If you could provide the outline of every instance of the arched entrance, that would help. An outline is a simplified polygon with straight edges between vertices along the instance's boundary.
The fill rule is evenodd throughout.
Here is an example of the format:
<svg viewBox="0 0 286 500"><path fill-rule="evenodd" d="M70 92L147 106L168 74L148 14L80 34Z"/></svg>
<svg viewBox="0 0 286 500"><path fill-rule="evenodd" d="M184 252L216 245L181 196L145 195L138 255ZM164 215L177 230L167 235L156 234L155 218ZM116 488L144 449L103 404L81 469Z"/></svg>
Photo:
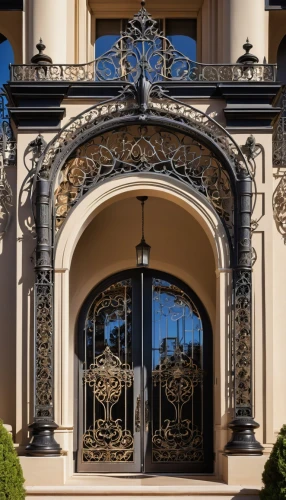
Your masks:
<svg viewBox="0 0 286 500"><path fill-rule="evenodd" d="M68 122L46 148L38 164L36 178L36 226L37 240L35 264L35 384L33 435L26 451L32 455L59 455L62 449L53 437L58 426L55 421L55 383L57 372L54 364L56 331L54 325L55 248L60 244L74 214L78 213L91 193L114 178L151 175L154 180L157 176L162 180L168 178L196 192L203 197L224 228L231 263L233 296L228 305L233 314L231 325L232 346L230 352L232 371L233 421L229 424L233 436L224 449L229 454L262 454L262 448L255 438L254 431L258 426L253 417L252 344L252 248L251 244L252 176L246 156L226 130L208 115L170 96L166 79L174 80L174 49L170 47L161 60L161 47L153 44L161 38L144 6L129 24L127 50L123 65L117 42L110 53L113 72L106 65L106 58L97 61L96 68L103 79L118 79L120 68L124 68L124 81L119 95L96 104ZM139 47L139 51L134 63L134 47ZM186 70L188 75L192 66L187 62ZM182 69L180 56L176 59ZM148 46L148 62L145 51ZM67 235L70 244L73 239Z"/></svg>
<svg viewBox="0 0 286 500"><path fill-rule="evenodd" d="M77 460L77 470L81 472L213 472L212 335L210 321L203 305L195 293L184 283L171 275L150 269L135 269L116 274L101 283L90 293L81 310L78 328L77 359L79 379L79 434Z"/></svg>

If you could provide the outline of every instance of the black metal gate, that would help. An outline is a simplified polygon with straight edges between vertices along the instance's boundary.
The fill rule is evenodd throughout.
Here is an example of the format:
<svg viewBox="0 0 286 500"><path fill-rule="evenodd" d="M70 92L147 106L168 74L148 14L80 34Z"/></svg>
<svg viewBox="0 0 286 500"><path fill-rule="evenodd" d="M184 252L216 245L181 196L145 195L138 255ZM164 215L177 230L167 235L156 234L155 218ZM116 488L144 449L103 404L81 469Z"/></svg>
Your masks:
<svg viewBox="0 0 286 500"><path fill-rule="evenodd" d="M93 291L83 307L79 325L78 357L79 361L79 426L77 471L110 472L186 472L191 473L212 472L213 464L212 337L210 324L206 312L196 295L185 285L173 277L157 271L138 269L119 274L108 279Z"/></svg>

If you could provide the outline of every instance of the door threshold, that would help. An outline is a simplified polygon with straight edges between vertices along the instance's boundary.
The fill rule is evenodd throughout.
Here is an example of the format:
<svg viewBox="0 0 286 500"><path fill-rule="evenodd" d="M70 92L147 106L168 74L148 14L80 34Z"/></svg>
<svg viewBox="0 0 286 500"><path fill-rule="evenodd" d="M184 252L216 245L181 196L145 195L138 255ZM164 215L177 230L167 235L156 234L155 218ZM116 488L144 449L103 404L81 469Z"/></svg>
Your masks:
<svg viewBox="0 0 286 500"><path fill-rule="evenodd" d="M214 472L212 473L175 473L177 472L171 473L166 472L150 473L129 473L125 472L120 473L116 473L88 472L75 472L72 477L78 478L79 477L84 477L88 476L105 478L106 477L114 478L135 479L144 479L160 477L167 477L188 478L202 480L205 478L209 479L210 477L214 481L222 482L220 480Z"/></svg>

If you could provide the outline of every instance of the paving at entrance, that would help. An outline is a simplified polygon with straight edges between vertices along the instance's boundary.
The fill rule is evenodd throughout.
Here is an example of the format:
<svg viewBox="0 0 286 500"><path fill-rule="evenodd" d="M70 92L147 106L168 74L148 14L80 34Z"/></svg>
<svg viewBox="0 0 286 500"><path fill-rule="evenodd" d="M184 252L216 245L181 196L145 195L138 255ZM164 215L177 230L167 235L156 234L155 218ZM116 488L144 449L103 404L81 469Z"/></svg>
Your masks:
<svg viewBox="0 0 286 500"><path fill-rule="evenodd" d="M55 500L70 500L74 499L79 500L86 498L100 498L106 500L110 500L127 498L129 500L136 500L142 497L159 500L168 499L190 500L193 498L199 500L209 500L213 498L217 500L258 500L259 491L256 487L230 486L215 480L209 480L206 478L183 477L168 475L155 476L123 475L119 476L107 475L90 475L89 477L79 474L70 479L65 486L49 487L27 487L27 497L36 500L52 498ZM85 486L81 486L84 478Z"/></svg>

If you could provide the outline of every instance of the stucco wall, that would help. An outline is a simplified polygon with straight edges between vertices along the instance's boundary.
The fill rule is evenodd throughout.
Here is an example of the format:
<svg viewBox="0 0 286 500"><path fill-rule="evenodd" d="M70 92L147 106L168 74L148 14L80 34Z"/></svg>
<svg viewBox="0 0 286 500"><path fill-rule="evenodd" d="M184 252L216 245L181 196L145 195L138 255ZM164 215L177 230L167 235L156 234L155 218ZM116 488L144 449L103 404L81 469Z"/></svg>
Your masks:
<svg viewBox="0 0 286 500"><path fill-rule="evenodd" d="M1 11L0 16L0 32L8 39L12 46L14 53L14 64L22 64L23 60L22 55L22 25L23 13L18 11L14 12L6 11Z"/></svg>
<svg viewBox="0 0 286 500"><path fill-rule="evenodd" d="M215 309L215 267L213 253L206 235L200 226L186 211L169 201L157 198L149 198L146 204L145 215L145 234L146 240L151 246L151 258L150 267L173 274L187 283L201 298L213 320ZM141 205L134 197L115 203L102 211L92 222L84 232L77 246L73 257L70 276L70 303L71 323L79 307L91 289L104 278L118 271L135 267L136 263L135 254L135 247L141 239Z"/></svg>

